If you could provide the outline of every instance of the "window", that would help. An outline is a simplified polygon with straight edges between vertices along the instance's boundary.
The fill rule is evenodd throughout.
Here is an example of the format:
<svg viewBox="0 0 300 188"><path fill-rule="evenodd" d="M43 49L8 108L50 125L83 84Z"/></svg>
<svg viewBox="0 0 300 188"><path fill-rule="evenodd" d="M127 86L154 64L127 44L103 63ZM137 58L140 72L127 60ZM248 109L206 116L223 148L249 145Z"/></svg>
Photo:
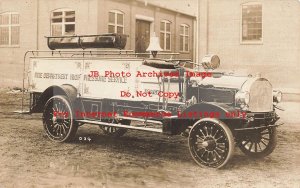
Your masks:
<svg viewBox="0 0 300 188"><path fill-rule="evenodd" d="M71 10L65 10L61 9L59 10L53 11L51 15L51 35L54 36L75 35L75 11Z"/></svg>
<svg viewBox="0 0 300 188"><path fill-rule="evenodd" d="M109 11L109 16L108 27L108 31L109 33L113 33L124 34L124 15L121 11L115 10L111 10L113 11Z"/></svg>
<svg viewBox="0 0 300 188"><path fill-rule="evenodd" d="M163 50L168 51L172 50L171 49L171 22L166 20L162 20L160 24L160 46L161 46Z"/></svg>
<svg viewBox="0 0 300 188"><path fill-rule="evenodd" d="M242 5L242 34L241 38L242 42L262 42L262 5L257 3L248 3Z"/></svg>
<svg viewBox="0 0 300 188"><path fill-rule="evenodd" d="M189 50L189 26L185 24L181 24L180 27L180 51L184 52L188 52Z"/></svg>
<svg viewBox="0 0 300 188"><path fill-rule="evenodd" d="M9 13L4 13L0 14L0 46L18 46L20 42L20 29L19 18L19 14L14 12L7 12Z"/></svg>

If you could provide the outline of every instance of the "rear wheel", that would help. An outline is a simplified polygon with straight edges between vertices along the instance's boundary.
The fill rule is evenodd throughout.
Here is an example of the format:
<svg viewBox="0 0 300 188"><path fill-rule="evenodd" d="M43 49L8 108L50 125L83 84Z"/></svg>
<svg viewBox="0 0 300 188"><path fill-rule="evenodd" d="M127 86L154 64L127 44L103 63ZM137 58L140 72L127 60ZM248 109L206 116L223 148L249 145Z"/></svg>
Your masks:
<svg viewBox="0 0 300 188"><path fill-rule="evenodd" d="M46 102L43 113L43 125L47 136L52 140L60 142L64 142L73 140L77 131L78 127L77 124L74 119L74 114L70 103L66 97L62 95L58 95L52 97Z"/></svg>
<svg viewBox="0 0 300 188"><path fill-rule="evenodd" d="M254 130L248 133L243 138L239 143L239 147L242 152L251 157L256 158L262 158L272 153L275 148L277 144L277 132L276 127L272 127L258 130Z"/></svg>
<svg viewBox="0 0 300 188"><path fill-rule="evenodd" d="M234 140L231 131L226 124L216 119L211 119L205 118L196 122L191 129L189 135L189 139L188 141L190 152L192 156L196 163L202 166L208 167L219 168L223 167L229 160L233 154L234 144Z"/></svg>
<svg viewBox="0 0 300 188"><path fill-rule="evenodd" d="M124 135L127 131L127 129L114 127L108 126L98 126L102 129L103 133L109 136L114 137L120 137ZM123 120L119 121L113 120L109 122L114 123L126 125L130 125L131 121L129 120Z"/></svg>

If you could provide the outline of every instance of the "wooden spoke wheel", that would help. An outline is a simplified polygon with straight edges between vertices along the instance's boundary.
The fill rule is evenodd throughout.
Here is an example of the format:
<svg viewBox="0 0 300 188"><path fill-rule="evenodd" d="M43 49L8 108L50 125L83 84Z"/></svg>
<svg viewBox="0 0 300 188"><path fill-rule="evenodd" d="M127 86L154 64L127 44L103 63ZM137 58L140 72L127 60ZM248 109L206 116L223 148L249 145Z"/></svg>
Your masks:
<svg viewBox="0 0 300 188"><path fill-rule="evenodd" d="M127 131L127 129L114 127L108 126L98 126L102 129L103 133L109 136L114 137L120 137L124 135ZM117 122L116 120L112 120L109 122L114 123L122 124L129 125L130 125L130 120L124 120Z"/></svg>
<svg viewBox="0 0 300 188"><path fill-rule="evenodd" d="M242 152L251 157L257 158L261 158L266 156L273 152L276 146L277 142L277 134L276 127L272 127L258 130L254 130L250 132L247 132L245 136L239 141L239 147Z"/></svg>
<svg viewBox="0 0 300 188"><path fill-rule="evenodd" d="M70 141L74 138L78 128L77 124L74 119L74 116L72 108L70 104L70 103L66 97L61 95L57 95L52 97L46 102L43 113L43 123L44 129L47 135L50 139L55 141L62 142Z"/></svg>
<svg viewBox="0 0 300 188"><path fill-rule="evenodd" d="M230 130L226 124L216 119L205 118L196 122L190 130L188 142L191 155L197 164L207 167L220 168L224 166L228 162L231 157L233 153L234 145L234 140L232 134Z"/></svg>

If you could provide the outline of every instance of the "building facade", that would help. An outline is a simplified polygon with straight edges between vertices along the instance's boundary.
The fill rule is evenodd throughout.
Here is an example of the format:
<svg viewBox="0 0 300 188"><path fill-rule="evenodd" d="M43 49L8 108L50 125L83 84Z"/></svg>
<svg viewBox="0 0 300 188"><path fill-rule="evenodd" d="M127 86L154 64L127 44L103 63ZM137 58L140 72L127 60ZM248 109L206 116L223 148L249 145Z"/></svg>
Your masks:
<svg viewBox="0 0 300 188"><path fill-rule="evenodd" d="M297 0L228 0L224 1L216 0L199 0L199 30L198 34L199 40L199 52L198 57L201 58L205 54L211 53L219 55L221 60L221 69L234 70L245 73L259 73L270 80L274 88L280 88L288 92L300 92L300 85L297 80L299 80L300 62L299 63L300 53L300 2Z"/></svg>
<svg viewBox="0 0 300 188"><path fill-rule="evenodd" d="M23 59L24 55L27 50L48 50L46 36L58 36L81 35L111 33L119 33L128 35L126 49L141 53L145 52L149 44L150 38L154 32L160 39L160 44L164 52L180 52L179 58L190 59L194 59L194 38L196 17L191 15L172 10L143 1L135 0L40 0L29 0L25 1L11 0L1 0L0 5L0 78L2 81L0 86L21 86L23 73Z"/></svg>

